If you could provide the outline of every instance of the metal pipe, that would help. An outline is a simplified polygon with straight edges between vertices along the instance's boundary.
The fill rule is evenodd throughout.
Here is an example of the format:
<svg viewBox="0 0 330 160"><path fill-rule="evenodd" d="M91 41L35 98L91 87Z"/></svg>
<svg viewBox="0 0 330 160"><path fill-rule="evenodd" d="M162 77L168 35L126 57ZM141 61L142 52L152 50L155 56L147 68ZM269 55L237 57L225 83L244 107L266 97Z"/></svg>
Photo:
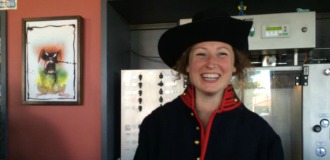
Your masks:
<svg viewBox="0 0 330 160"><path fill-rule="evenodd" d="M298 49L294 49L294 64L295 66L298 65Z"/></svg>

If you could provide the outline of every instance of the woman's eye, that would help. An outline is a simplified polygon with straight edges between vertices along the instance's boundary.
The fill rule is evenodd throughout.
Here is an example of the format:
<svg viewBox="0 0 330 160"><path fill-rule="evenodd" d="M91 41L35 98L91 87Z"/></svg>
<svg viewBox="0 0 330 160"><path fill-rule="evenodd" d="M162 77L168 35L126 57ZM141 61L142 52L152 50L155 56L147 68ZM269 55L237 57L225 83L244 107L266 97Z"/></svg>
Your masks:
<svg viewBox="0 0 330 160"><path fill-rule="evenodd" d="M229 54L225 52L224 52L219 52L218 55L221 56L225 56Z"/></svg>
<svg viewBox="0 0 330 160"><path fill-rule="evenodd" d="M197 55L195 56L205 56L206 54L207 53L200 52L195 54Z"/></svg>

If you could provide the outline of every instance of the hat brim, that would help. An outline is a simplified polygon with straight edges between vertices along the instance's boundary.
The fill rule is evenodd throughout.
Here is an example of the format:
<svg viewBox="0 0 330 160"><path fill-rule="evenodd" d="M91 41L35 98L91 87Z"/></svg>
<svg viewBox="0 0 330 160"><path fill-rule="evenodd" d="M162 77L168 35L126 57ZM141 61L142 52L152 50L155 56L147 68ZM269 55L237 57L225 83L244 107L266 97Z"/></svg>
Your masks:
<svg viewBox="0 0 330 160"><path fill-rule="evenodd" d="M234 49L235 48L242 50L248 50L248 36L252 25L252 21L244 21L229 17L218 18L210 19L193 23L190 23L172 28L166 31L161 37L158 44L158 48L159 54L161 58L168 66L172 68L176 63L186 49L191 46L195 44L200 42L211 41L217 41L224 42L231 45Z"/></svg>

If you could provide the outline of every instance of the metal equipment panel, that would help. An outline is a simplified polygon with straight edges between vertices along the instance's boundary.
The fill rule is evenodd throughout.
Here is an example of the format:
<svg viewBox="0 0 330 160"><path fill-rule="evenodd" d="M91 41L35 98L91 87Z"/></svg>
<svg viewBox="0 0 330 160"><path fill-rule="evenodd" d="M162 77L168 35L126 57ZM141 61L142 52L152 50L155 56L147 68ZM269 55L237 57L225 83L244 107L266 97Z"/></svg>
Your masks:
<svg viewBox="0 0 330 160"><path fill-rule="evenodd" d="M304 79L303 96L303 160L330 160L330 155L329 153L330 149L330 129L329 125L330 113L330 103L329 99L330 95L330 64L308 64L304 65L303 74Z"/></svg>
<svg viewBox="0 0 330 160"><path fill-rule="evenodd" d="M289 49L296 48L294 49L305 48L314 48L316 43L315 30L315 16L315 12L305 12L299 13L286 13L270 14L252 15L238 16L234 16L234 18L246 20L253 21L253 25L250 33L249 40L249 50L284 49Z"/></svg>

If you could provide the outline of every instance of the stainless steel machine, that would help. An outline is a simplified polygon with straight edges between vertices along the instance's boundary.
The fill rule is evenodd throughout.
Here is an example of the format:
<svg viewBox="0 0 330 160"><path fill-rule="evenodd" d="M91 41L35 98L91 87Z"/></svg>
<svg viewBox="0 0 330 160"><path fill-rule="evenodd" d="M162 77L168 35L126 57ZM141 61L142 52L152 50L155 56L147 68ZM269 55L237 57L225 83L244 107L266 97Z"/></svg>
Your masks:
<svg viewBox="0 0 330 160"><path fill-rule="evenodd" d="M330 129L329 125L330 111L330 58L329 42L324 41L329 38L326 28L330 23L329 17L318 18L315 12L303 12L301 13L287 13L258 15L235 17L239 19L250 20L254 22L249 39L249 47L252 51L251 58L256 66L249 74L250 86L245 90L242 98L248 107L266 119L281 137L285 153L285 160L326 160L330 159Z"/></svg>

